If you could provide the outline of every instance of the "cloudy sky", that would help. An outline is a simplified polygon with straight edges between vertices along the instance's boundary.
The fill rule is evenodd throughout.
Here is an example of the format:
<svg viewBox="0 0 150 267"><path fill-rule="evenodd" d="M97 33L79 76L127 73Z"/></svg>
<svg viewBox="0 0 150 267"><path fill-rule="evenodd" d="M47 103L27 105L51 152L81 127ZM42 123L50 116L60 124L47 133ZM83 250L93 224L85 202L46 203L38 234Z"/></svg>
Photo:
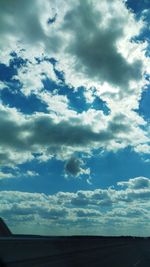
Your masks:
<svg viewBox="0 0 150 267"><path fill-rule="evenodd" d="M0 216L4 218L14 233L25 233L55 235L89 234L102 235L135 235L146 236L150 235L150 92L150 65L149 61L150 53L150 0L66 0L0 0L0 139Z"/></svg>

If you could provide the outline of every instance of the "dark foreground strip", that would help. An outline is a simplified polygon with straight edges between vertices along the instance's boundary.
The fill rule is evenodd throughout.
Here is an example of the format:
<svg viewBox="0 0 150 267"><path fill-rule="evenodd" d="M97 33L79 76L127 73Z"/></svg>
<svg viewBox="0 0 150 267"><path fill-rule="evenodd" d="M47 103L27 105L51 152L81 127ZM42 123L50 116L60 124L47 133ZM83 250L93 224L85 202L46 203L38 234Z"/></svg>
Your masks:
<svg viewBox="0 0 150 267"><path fill-rule="evenodd" d="M68 252L61 253L49 256L42 257L22 260L17 261L9 262L6 263L6 266L11 267L27 267L31 266L36 267L42 266L40 267L46 267L53 266L52 264L58 261L62 262L65 258L66 259L69 261L74 256L79 256L79 257L83 256L90 255L90 253L98 251L108 249L106 248L128 247L132 244L128 244L120 243L116 244L112 243L114 244L103 245L91 248L79 250L76 250ZM61 267L61 265L59 266ZM0 266L1 267L1 264Z"/></svg>

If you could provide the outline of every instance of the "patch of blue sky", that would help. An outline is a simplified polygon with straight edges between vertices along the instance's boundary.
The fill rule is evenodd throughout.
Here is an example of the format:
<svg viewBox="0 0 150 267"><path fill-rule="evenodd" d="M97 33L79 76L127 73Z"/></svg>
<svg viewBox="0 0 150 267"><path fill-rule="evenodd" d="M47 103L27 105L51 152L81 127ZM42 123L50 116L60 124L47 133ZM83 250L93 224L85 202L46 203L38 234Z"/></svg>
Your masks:
<svg viewBox="0 0 150 267"><path fill-rule="evenodd" d="M136 42L142 41L141 42L147 41L145 42L147 42L147 46L145 50L145 54L148 58L150 55L150 28L146 25L142 30L140 34L139 35L134 37L134 38L131 39ZM147 22L149 21L150 24L150 17L149 20Z"/></svg>
<svg viewBox="0 0 150 267"><path fill-rule="evenodd" d="M44 86L44 89L51 92L55 94L67 96L70 105L69 105L71 109L75 110L79 113L84 111L88 109L88 105L86 104L86 100L84 96L84 88L78 88L78 90L76 91L72 88L71 88L63 83L58 84L55 82L47 78L42 81Z"/></svg>
<svg viewBox="0 0 150 267"><path fill-rule="evenodd" d="M57 63L58 63L56 59L54 58L45 58L43 59L49 62L53 65L53 69L58 79L59 80L64 83L65 83L65 76L63 71L58 71L57 68Z"/></svg>
<svg viewBox="0 0 150 267"><path fill-rule="evenodd" d="M78 88L74 88L69 86L65 83L65 79L64 74L63 72L57 70L57 60L54 59L56 58L49 58L43 57L45 58L35 58L37 62L37 64L39 64L43 61L47 61L51 63L53 65L53 69L57 77L59 82L56 82L48 78L43 79L42 81L44 88L44 90L46 90L55 94L63 95L67 97L70 103L70 108L80 113L84 111L86 111L90 108L92 108L96 110L103 110L104 114L108 115L110 110L109 109L104 101L103 101L99 98L95 96L93 103L87 103L84 93L86 89L82 86Z"/></svg>
<svg viewBox="0 0 150 267"><path fill-rule="evenodd" d="M10 174L11 173L13 175L17 174L16 173L17 168L15 168L7 166L1 166L1 171L6 174ZM2 179L0 182L2 183Z"/></svg>
<svg viewBox="0 0 150 267"><path fill-rule="evenodd" d="M71 88L64 83L57 84L57 83L47 78L42 81L44 86L44 89L53 93L58 93L56 94L67 96L70 105L68 106L72 109L80 113L89 109L92 108L96 110L102 110L106 116L107 115L108 115L110 111L106 104L103 100L96 96L95 97L94 101L91 103L87 103L84 93L86 89L84 87L80 87L76 90L73 88Z"/></svg>
<svg viewBox="0 0 150 267"><path fill-rule="evenodd" d="M36 192L48 194L52 194L56 193L60 191L69 192L75 192L79 190L93 190L99 188L104 188L112 187L117 188L117 182L122 181L128 181L129 178L133 178L143 176L150 178L150 164L144 161L139 154L136 153L129 147L116 153L109 152L109 153L106 152L102 155L98 157L97 154L91 158L84 159L86 164L91 170L92 184L88 184L86 179L87 178L83 176L80 178L75 177L74 179L66 178L65 179L63 171L64 167L64 162L53 159L46 162L39 163L36 159L31 162L26 163L19 166L20 170L20 178L18 175L17 179L6 179L3 181L1 181L1 190L15 190L31 192ZM22 177L21 173L25 173L28 169L40 174L39 176L27 177Z"/></svg>
<svg viewBox="0 0 150 267"><path fill-rule="evenodd" d="M9 64L10 62L10 67L20 68L21 67L24 65L27 65L25 64L29 61L28 60L22 59L22 58L18 56L16 52L11 52L13 53L10 53L11 58Z"/></svg>
<svg viewBox="0 0 150 267"><path fill-rule="evenodd" d="M60 81L65 82L64 74L63 71L58 71L54 66L54 71L57 77Z"/></svg>
<svg viewBox="0 0 150 267"><path fill-rule="evenodd" d="M21 93L21 85L19 81L13 78L14 75L17 75L17 69L21 67L22 65L26 64L26 61L19 57L17 55L14 51L11 55L12 57L9 66L3 65L5 64L0 64L0 80L5 82L7 89L1 91L1 99L3 103L11 107L15 107L24 113L30 114L36 111L46 112L46 105L43 103L33 94L27 97ZM107 107L106 103L96 96L93 103L87 103L84 94L85 87L81 87L76 90L66 85L64 81L64 77L63 73L57 70L56 65L57 60L53 59L43 59L49 61L53 66L57 77L60 81L60 83L55 82L51 79L47 78L43 80L44 89L51 92L55 92L57 90L58 95L66 95L70 103L70 108L77 111L79 113L86 111L90 108L93 108L97 110L103 110L104 114L109 115L109 110ZM37 58L37 64L40 64L41 60Z"/></svg>
<svg viewBox="0 0 150 267"><path fill-rule="evenodd" d="M110 152L106 152L100 156L98 158L97 154L91 158L87 159L87 166L91 169L92 183L94 183L90 186L94 189L97 188L106 188L113 185L115 188L116 186L118 181L126 181L130 179L128 178L133 178L141 176L149 177L150 179L150 164L149 164L143 160L145 159L135 152L129 147L128 148L121 150L116 153Z"/></svg>
<svg viewBox="0 0 150 267"><path fill-rule="evenodd" d="M127 7L131 9L135 14L135 16L138 18L136 19L140 18L141 14L142 13L144 9L149 9L150 7L150 1L148 0L139 0L135 1L131 0L127 0L126 3Z"/></svg>
<svg viewBox="0 0 150 267"><path fill-rule="evenodd" d="M148 41L148 47L146 53L147 56L150 56L150 30L149 26L150 20L150 1L148 0L137 0L139 1L128 0L126 3L129 9L130 7L132 11L133 11L137 19L140 19L142 16L142 20L143 18L145 22L145 26L142 30L139 36L134 37L133 40L136 41Z"/></svg>
<svg viewBox="0 0 150 267"><path fill-rule="evenodd" d="M19 91L20 92L21 87L22 87L20 82L19 81L19 80L14 79L10 81L5 81L7 80L4 81L2 90L0 93L1 95L3 90L9 89L12 93L16 93L16 95Z"/></svg>
<svg viewBox="0 0 150 267"><path fill-rule="evenodd" d="M20 82L16 79L13 77L18 74L17 73L19 68L26 64L26 61L19 57L17 55L14 51L12 54L11 52L11 60L9 62L9 66L6 65L2 63L0 65L0 81L1 81L7 84L5 85L8 86L12 89L17 89L21 87L21 86Z"/></svg>
<svg viewBox="0 0 150 267"><path fill-rule="evenodd" d="M143 91L141 99L139 104L139 108L140 109L136 110L139 114L140 115L147 121L150 121L150 88L148 89L147 89Z"/></svg>
<svg viewBox="0 0 150 267"><path fill-rule="evenodd" d="M26 114L31 114L36 111L43 112L47 112L47 106L38 99L35 94L32 94L26 97L26 96L21 93L21 88L22 86L19 80L13 78L14 75L17 75L17 69L21 67L24 64L26 64L26 60L25 62L22 58L17 57L17 53L12 53L12 58L9 63L9 66L3 65L5 64L0 64L0 80L5 83L3 90L0 91L0 97L3 104L7 105L10 107L14 107Z"/></svg>
<svg viewBox="0 0 150 267"><path fill-rule="evenodd" d="M22 65L26 64L26 61L19 57L18 57L16 53L12 53L11 56L12 56L10 61L9 62L9 66L6 65L2 63L0 65L0 80L4 82L11 83L13 82L14 86L16 81L17 84L17 80L12 77L16 75L17 75L17 69L21 67Z"/></svg>
<svg viewBox="0 0 150 267"><path fill-rule="evenodd" d="M55 16L51 18L50 17L47 21L47 24L53 24L55 22L57 18L57 14L55 14Z"/></svg>
<svg viewBox="0 0 150 267"><path fill-rule="evenodd" d="M21 165L19 165L20 172L20 176L17 176L16 180L15 178L7 179L1 181L1 188L0 190L11 190L27 192L33 192L49 194L53 194L61 191L66 192L75 192L79 190L90 190L92 186L87 183L86 178L82 177L81 179L77 178L72 179L72 177L70 178L65 178L63 173L64 167L64 163L63 161L59 161L55 159L48 160L50 161L40 163L35 160L32 161ZM36 176L30 177L21 175L27 171L28 170L34 171L40 175Z"/></svg>
<svg viewBox="0 0 150 267"><path fill-rule="evenodd" d="M81 87L76 90L75 90L71 88L67 87L66 90L67 88L67 96L69 100L70 104L70 108L78 112L78 113L82 113L83 111L87 111L89 109L89 105L86 102L86 100L84 96L84 92L85 88L83 87ZM65 94L65 87L63 90Z"/></svg>
<svg viewBox="0 0 150 267"><path fill-rule="evenodd" d="M97 110L102 110L105 115L109 115L110 114L110 110L107 105L105 101L104 101L100 98L96 96L92 104L92 107Z"/></svg>
<svg viewBox="0 0 150 267"><path fill-rule="evenodd" d="M62 71L58 71L57 69L57 65L58 61L54 58L42 57L44 58L35 57L35 59L37 63L38 64L42 63L40 62L46 61L50 63L51 64L52 64L54 72L59 81L64 83L65 81L64 72Z"/></svg>
<svg viewBox="0 0 150 267"><path fill-rule="evenodd" d="M32 94L27 97L22 94L23 93L19 92L16 93L9 89L11 88L6 88L0 92L0 96L2 101L4 105L8 105L9 107L14 108L14 107L21 111L22 113L27 114L31 114L35 112L47 112L47 106L38 99L35 94Z"/></svg>
<svg viewBox="0 0 150 267"><path fill-rule="evenodd" d="M4 64L0 64L0 80L4 82L6 81L9 82L11 81L13 76L16 75L17 75L17 71L15 67L14 69L14 66L7 66Z"/></svg>
<svg viewBox="0 0 150 267"><path fill-rule="evenodd" d="M54 94L57 89L61 95L61 87L63 87L59 84L58 84L54 81L48 78L46 78L42 80L43 85L45 90L46 90L53 93L54 91Z"/></svg>

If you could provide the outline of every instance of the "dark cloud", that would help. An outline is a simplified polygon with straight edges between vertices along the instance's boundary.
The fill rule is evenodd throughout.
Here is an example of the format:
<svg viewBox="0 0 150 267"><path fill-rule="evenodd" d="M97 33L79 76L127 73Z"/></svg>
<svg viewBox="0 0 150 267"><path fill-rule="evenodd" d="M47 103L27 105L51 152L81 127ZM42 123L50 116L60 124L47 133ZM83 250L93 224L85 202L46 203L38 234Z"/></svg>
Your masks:
<svg viewBox="0 0 150 267"><path fill-rule="evenodd" d="M62 121L58 123L55 123L48 115L44 115L42 116L38 116L34 121L30 122L25 125L25 129L31 131L31 135L29 136L28 141L31 144L43 144L41 145L51 144L55 145L55 144L59 145L74 146L86 145L88 143L86 142L98 141L98 139L107 139L103 133L101 134L96 133L92 130L90 126L78 125L73 125L71 121Z"/></svg>
<svg viewBox="0 0 150 267"><path fill-rule="evenodd" d="M129 87L130 80L138 82L142 77L144 60L142 52L132 57L129 63L126 53L120 51L117 46L117 42L122 38L125 47L125 51L128 51L128 43L132 44L129 39L136 33L135 26L140 29L139 25L133 18L132 14L128 11L124 1L112 0L111 2L106 0L98 2L94 0L91 1L87 0L83 1L79 0L75 1L58 1L47 0L42 2L33 0L32 3L28 0L21 4L19 0L10 1L12 0L0 1L1 13L0 12L1 37L0 45L4 50L7 46L7 63L9 60L11 50L15 50L18 42L25 52L25 55L32 63L31 56L38 57L43 54L47 57L52 57L58 60L58 65L63 72L67 82L75 86L77 79L80 86L90 84L97 81L99 85L106 82L121 89L121 92L126 91L135 91ZM60 2L64 9L60 11ZM131 27L131 33L128 37L128 31L130 32ZM84 79L86 84L81 84ZM140 43L136 48L140 47ZM20 84L22 82L20 76ZM138 35L140 30L137 30ZM144 48L141 45L141 50ZM31 54L30 49L33 49ZM131 50L133 51L134 45Z"/></svg>
<svg viewBox="0 0 150 267"><path fill-rule="evenodd" d="M46 153L50 156L51 155L63 157L68 152L72 151L74 152L79 151L84 152L88 151L88 154L92 149L106 146L113 140L118 142L120 133L129 133L131 130L130 125L126 125L121 121L116 120L116 117L110 121L104 130L97 131L97 132L92 129L92 125L85 125L82 120L73 123L71 119L55 122L54 118L47 114L38 113L30 116L24 116L11 109L3 108L0 113L0 118L1 122L0 127L0 142L1 148L0 154L1 164L7 164L8 159L8 164L18 160L18 164L22 159L22 162L33 159L33 153ZM66 173L77 176L81 173L88 173L88 170L83 169L84 164L82 160L72 156L65 165Z"/></svg>
<svg viewBox="0 0 150 267"><path fill-rule="evenodd" d="M123 36L124 32L124 28L125 22L124 17L119 18L112 16L105 28L101 25L104 19L104 15L101 10L97 10L94 6L94 2L88 1L79 1L79 4L65 15L64 22L62 26L62 31L66 33L70 32L70 40L66 48L66 52L70 54L71 57L75 58L75 63L74 67L76 72L82 72L86 77L96 81L102 82L106 81L116 86L123 86L124 89L129 86L129 80L137 80L141 79L142 62L140 59L136 60L132 63L128 63L126 58L118 51L116 44L119 39ZM111 10L111 4L110 7Z"/></svg>
<svg viewBox="0 0 150 267"><path fill-rule="evenodd" d="M41 52L45 58L47 57L57 57L58 70L61 70L61 63L64 68L62 70L67 83L68 73L73 75L78 73L84 76L86 81L98 82L100 84L106 82L127 91L130 80L138 81L141 77L142 67L142 61L135 56L130 64L117 47L117 43L125 34L125 27L131 19L125 6L120 0L119 11L125 10L127 17L122 13L117 12L115 1L102 1L97 6L97 1L81 0L63 2L64 6L63 10L59 11L61 1L47 1L42 2L33 0L31 5L31 1L27 0L22 3L18 0L10 1L12 0L2 0L0 4L1 8L0 20L2 37L0 43L4 47L14 41L15 45L19 41L20 46L24 51L26 60L33 57L27 67L18 73L18 78L24 89L23 93L27 92L29 87L36 88L38 96L41 87L43 70L41 64L34 64L35 56L39 59ZM48 159L53 156L63 160L67 159L65 166L66 173L71 175L78 176L84 173L88 173L83 168L82 160L70 156L80 152L90 154L92 150L102 148L109 150L116 150L133 143L137 136L135 132L138 127L138 123L133 126L130 120L130 114L117 116L110 115L101 119L100 114L88 123L88 115L86 114L80 119L78 114L69 117L69 108L66 101L64 103L65 111L60 119L58 115L59 103L56 102L57 110L52 109L47 110L52 114L45 114L39 113L28 116L16 113L4 108L0 112L0 164L4 166L22 163L34 158L34 153L40 153ZM32 79L25 79L31 73ZM53 6L58 12L53 13ZM10 48L8 47L8 54L10 55ZM35 54L29 50L33 48ZM49 98L44 101L48 104ZM104 13L103 4L107 14ZM135 134L129 138L133 131ZM133 26L134 18L130 26ZM72 77L72 85L75 85ZM142 138L142 132L138 135ZM57 13L57 19L54 15ZM42 101L42 92L40 100ZM56 117L51 115L55 113ZM96 125L101 127L92 127Z"/></svg>
<svg viewBox="0 0 150 267"><path fill-rule="evenodd" d="M18 0L13 0L13 4L11 0L4 1L6 0L2 0L0 3L1 9L0 24L1 22L1 32L4 36L5 38L8 33L11 36L17 36L18 40L23 38L30 43L39 41L43 38L45 37L43 29L39 19L40 6L37 5L35 0L32 1L32 8L30 0L24 1L26 2L21 2ZM25 15L26 19L23 19Z"/></svg>
<svg viewBox="0 0 150 267"><path fill-rule="evenodd" d="M70 158L66 163L65 166L65 170L68 175L79 176L81 174L82 174L83 169L82 168L81 166L83 165L83 161L82 160L75 157Z"/></svg>
<svg viewBox="0 0 150 267"><path fill-rule="evenodd" d="M9 38L13 38L16 42L20 41L24 46L29 45L36 46L52 56L57 52L56 54L66 59L69 54L71 61L74 57L74 65L70 60L70 68L77 73L81 73L88 79L102 83L106 81L116 86L121 86L124 90L127 89L130 80L137 80L141 79L142 69L142 60L136 58L132 63L128 62L125 56L120 53L117 48L117 41L124 36L124 30L126 25L130 19L128 16L126 7L121 0L120 3L120 12L124 11L127 15L116 13L114 2L104 1L99 8L95 1L67 1L67 9L64 2L64 15L59 10L60 1L58 0L54 3L51 1L45 1L41 3L34 0L32 2L32 8L29 0L28 0L21 4L19 0L10 1L12 0L2 0L0 4L2 12L0 18L2 40L3 38L2 45L6 46L5 43L8 42ZM51 11L55 8L58 12L57 16L60 21L60 25L57 21L55 16L56 12ZM104 3L105 11L109 18L108 20L103 8ZM50 26L46 23L50 21ZM46 26L50 29L46 31ZM52 19L48 18L52 15ZM63 57L61 53L63 50ZM51 14L48 13L48 9ZM118 1L116 5L120 2Z"/></svg>

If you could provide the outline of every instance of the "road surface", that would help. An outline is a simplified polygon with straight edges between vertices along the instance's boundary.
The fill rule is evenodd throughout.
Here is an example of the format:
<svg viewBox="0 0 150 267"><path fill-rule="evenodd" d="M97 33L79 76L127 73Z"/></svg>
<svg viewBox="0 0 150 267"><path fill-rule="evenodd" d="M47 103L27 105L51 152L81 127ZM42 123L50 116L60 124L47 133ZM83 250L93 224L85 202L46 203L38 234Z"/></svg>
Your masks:
<svg viewBox="0 0 150 267"><path fill-rule="evenodd" d="M86 237L52 237L46 238L14 236L15 237L8 237L0 238L0 267L31 267L78 267L82 266L103 267L150 267L150 238L132 238L122 237L118 238Z"/></svg>

